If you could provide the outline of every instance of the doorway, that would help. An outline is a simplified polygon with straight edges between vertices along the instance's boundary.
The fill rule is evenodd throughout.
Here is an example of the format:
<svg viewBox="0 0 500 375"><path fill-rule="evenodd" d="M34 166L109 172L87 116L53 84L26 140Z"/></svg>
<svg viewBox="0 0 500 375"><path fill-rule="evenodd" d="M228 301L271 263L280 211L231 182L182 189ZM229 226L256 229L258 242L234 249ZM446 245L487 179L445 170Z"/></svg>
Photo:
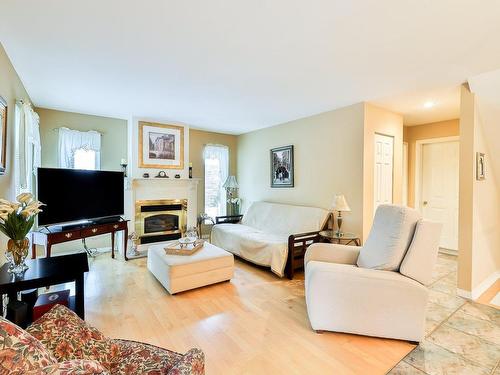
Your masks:
<svg viewBox="0 0 500 375"><path fill-rule="evenodd" d="M394 137L380 134L375 134L375 155L374 160L375 164L374 169L374 212L376 212L377 207L381 204L393 204L393 164L394 142Z"/></svg>
<svg viewBox="0 0 500 375"><path fill-rule="evenodd" d="M416 199L415 206L422 214L423 218L443 224L440 243L441 248L455 253L458 249L458 213L459 191L459 141L457 136L437 139L418 141L416 145L416 190L415 195Z"/></svg>

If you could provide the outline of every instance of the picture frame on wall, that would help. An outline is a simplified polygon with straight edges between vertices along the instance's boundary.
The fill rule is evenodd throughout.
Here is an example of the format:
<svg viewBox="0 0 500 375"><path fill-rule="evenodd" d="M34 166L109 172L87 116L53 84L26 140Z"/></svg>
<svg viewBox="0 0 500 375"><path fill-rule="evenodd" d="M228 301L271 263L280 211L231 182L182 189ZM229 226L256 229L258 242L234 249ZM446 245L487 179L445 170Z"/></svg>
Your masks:
<svg viewBox="0 0 500 375"><path fill-rule="evenodd" d="M146 168L173 169L184 169L184 127L180 126L147 122L139 121L139 168Z"/></svg>
<svg viewBox="0 0 500 375"><path fill-rule="evenodd" d="M485 180L485 154L480 152L476 152L476 180L481 181L481 180Z"/></svg>
<svg viewBox="0 0 500 375"><path fill-rule="evenodd" d="M6 158L7 136L7 103L4 98L0 96L0 175L5 174L6 170Z"/></svg>
<svg viewBox="0 0 500 375"><path fill-rule="evenodd" d="M270 149L270 170L271 188L290 188L294 187L294 146L291 145Z"/></svg>

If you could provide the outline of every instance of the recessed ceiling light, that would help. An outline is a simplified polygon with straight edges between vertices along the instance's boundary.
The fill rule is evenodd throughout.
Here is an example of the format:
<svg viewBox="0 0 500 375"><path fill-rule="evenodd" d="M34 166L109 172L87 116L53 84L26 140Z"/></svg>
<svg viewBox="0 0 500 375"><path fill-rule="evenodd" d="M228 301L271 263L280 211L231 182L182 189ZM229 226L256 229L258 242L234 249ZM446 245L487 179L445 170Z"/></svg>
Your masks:
<svg viewBox="0 0 500 375"><path fill-rule="evenodd" d="M428 101L424 103L424 108L428 109L433 107L435 106L435 102L431 101Z"/></svg>

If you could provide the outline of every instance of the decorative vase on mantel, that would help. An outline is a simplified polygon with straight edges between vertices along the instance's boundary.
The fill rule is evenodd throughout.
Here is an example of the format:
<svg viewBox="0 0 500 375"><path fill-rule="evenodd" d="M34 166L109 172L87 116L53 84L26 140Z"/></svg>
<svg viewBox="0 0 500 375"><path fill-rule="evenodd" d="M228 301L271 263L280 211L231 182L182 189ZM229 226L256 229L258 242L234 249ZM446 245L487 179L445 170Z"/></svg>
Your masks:
<svg viewBox="0 0 500 375"><path fill-rule="evenodd" d="M6 257L10 264L8 271L15 274L21 274L29 268L25 263L29 250L30 242L27 236L33 226L36 217L41 210L42 203L34 199L32 194L28 193L22 193L16 197L16 202L12 202L5 199L0 199L0 231L10 238L7 243Z"/></svg>

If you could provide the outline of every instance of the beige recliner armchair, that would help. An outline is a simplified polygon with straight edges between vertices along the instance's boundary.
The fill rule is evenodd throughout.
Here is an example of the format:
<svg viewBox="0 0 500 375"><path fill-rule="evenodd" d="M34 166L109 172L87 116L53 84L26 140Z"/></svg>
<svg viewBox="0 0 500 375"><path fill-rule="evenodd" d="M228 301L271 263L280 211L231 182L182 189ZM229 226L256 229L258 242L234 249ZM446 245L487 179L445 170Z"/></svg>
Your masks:
<svg viewBox="0 0 500 375"><path fill-rule="evenodd" d="M334 331L420 342L424 336L426 310L428 298L428 289L426 285L430 283L438 252L441 224L422 220L419 213L411 208L392 205L382 205L377 208L372 229L364 246L358 247L330 244L314 244L309 247L305 256L305 284L307 311L312 328L317 331Z"/></svg>

